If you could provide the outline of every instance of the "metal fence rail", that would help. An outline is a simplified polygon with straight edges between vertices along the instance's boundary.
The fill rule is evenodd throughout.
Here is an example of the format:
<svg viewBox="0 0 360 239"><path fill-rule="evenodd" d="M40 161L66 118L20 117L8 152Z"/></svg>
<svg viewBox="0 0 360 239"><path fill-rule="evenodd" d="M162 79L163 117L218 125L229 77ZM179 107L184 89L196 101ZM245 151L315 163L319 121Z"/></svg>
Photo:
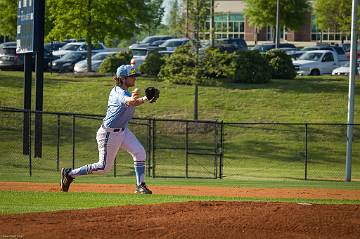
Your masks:
<svg viewBox="0 0 360 239"><path fill-rule="evenodd" d="M333 180L344 180L345 174L346 131L347 124L321 123L248 123L162 119L134 118L129 126L147 151L146 172L147 176L155 177L208 178L241 179L274 179L285 180L290 179ZM27 111L20 109L0 108L0 178L13 177L21 177L25 175L50 175L56 173L63 167L76 167L98 161L95 135L104 115L96 115L72 113L44 112ZM113 176L129 176L134 174L132 157L125 152L119 152L113 166ZM352 180L360 179L360 146L358 140L360 133L359 124L354 124L354 130ZM42 118L42 157L34 157L34 126L35 114L40 114ZM24 127L24 123L28 124L28 135Z"/></svg>

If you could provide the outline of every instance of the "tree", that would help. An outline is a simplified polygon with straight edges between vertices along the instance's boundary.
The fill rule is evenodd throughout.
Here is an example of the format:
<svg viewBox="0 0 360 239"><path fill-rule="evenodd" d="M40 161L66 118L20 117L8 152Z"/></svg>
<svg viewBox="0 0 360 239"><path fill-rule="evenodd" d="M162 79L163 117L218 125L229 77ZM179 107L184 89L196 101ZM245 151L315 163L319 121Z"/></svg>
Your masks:
<svg viewBox="0 0 360 239"><path fill-rule="evenodd" d="M178 0L174 0L172 3L170 11L167 19L167 23L170 35L179 36L183 35L183 20L181 12L181 8L179 4Z"/></svg>
<svg viewBox="0 0 360 239"><path fill-rule="evenodd" d="M146 13L150 16L146 17L150 20L145 22L144 22L142 26L142 29L148 32L148 35L150 35L156 31L161 24L162 18L164 15L164 7L161 7L163 2L163 0L151 0L149 1L145 1L145 4L147 4L147 8L148 10Z"/></svg>
<svg viewBox="0 0 360 239"><path fill-rule="evenodd" d="M100 41L104 41L106 37L122 39L129 39L135 32L139 30L142 24L150 21L152 16L149 14L148 9L150 0L140 1L142 0L134 0L130 1L124 0L49 0L49 12L50 18L53 22L54 26L47 37L49 39L63 39L67 37L71 37L79 39L84 37L86 42L88 55L87 59L88 71L91 71L91 43L95 44Z"/></svg>
<svg viewBox="0 0 360 239"><path fill-rule="evenodd" d="M325 30L329 29L335 31L340 31L349 32L351 29L351 20L352 0L316 0L314 4L314 12L316 24L319 29Z"/></svg>
<svg viewBox="0 0 360 239"><path fill-rule="evenodd" d="M209 16L210 12L210 5L209 0L187 0L186 4L188 15L187 17L188 23L191 26L192 30L190 30L192 37L193 41L198 43L199 41L199 33L203 30L205 30L205 24Z"/></svg>
<svg viewBox="0 0 360 239"><path fill-rule="evenodd" d="M244 12L246 16L249 20L250 24L259 28L264 28L268 26L274 27L276 23L276 6L277 0L245 0L246 7ZM290 29L297 30L303 25L305 20L304 15L310 11L310 6L307 0L280 0L280 13L279 26L285 26Z"/></svg>
<svg viewBox="0 0 360 239"><path fill-rule="evenodd" d="M12 38L16 38L17 15L17 1L11 0L0 0L0 35L6 36Z"/></svg>
<svg viewBox="0 0 360 239"><path fill-rule="evenodd" d="M192 26L193 30L192 34L186 33L187 36L189 36L195 46L196 50L196 60L195 69L192 71L195 78L194 101L194 119L197 120L198 118L198 86L200 78L200 64L199 57L200 37L199 35L201 31L205 29L205 23L209 15L210 7L209 0L186 0L186 8L185 6L186 14L186 31L189 31L188 25Z"/></svg>
<svg viewBox="0 0 360 239"><path fill-rule="evenodd" d="M0 0L0 35L7 36L14 39L16 38L17 17L18 5L17 1L11 0ZM48 17L48 10L46 7L45 12L45 35L47 35L49 31L50 31L52 27L52 23Z"/></svg>

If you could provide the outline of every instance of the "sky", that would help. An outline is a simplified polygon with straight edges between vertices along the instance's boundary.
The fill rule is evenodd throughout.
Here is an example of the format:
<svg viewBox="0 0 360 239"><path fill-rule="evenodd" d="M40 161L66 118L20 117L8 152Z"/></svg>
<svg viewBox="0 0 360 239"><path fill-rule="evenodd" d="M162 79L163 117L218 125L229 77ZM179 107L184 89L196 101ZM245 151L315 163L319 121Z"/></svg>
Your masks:
<svg viewBox="0 0 360 239"><path fill-rule="evenodd" d="M165 21L170 10L171 5L174 0L164 0L163 3L163 5L161 6L165 7L165 11L164 16L162 20L162 23L165 23ZM181 1L182 0L178 0L179 4Z"/></svg>

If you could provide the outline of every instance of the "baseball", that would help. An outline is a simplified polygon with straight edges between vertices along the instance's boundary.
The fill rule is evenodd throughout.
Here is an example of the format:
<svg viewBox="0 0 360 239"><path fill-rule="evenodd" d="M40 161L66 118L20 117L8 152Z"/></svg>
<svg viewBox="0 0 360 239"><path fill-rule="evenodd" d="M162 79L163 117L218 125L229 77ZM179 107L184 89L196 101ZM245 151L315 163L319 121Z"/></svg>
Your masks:
<svg viewBox="0 0 360 239"><path fill-rule="evenodd" d="M139 96L140 90L137 88L136 88L132 91L132 95L134 98L138 98Z"/></svg>

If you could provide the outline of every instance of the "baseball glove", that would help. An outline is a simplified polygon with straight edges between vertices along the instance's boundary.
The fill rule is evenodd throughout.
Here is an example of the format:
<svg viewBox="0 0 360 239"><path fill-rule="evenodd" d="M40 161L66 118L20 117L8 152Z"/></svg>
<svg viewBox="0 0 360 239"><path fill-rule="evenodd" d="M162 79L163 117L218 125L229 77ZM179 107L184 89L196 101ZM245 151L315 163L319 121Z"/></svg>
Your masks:
<svg viewBox="0 0 360 239"><path fill-rule="evenodd" d="M159 97L160 92L159 89L158 89L154 87L150 87L146 88L145 92L145 96L146 96L150 103L152 103L156 102L156 101Z"/></svg>

